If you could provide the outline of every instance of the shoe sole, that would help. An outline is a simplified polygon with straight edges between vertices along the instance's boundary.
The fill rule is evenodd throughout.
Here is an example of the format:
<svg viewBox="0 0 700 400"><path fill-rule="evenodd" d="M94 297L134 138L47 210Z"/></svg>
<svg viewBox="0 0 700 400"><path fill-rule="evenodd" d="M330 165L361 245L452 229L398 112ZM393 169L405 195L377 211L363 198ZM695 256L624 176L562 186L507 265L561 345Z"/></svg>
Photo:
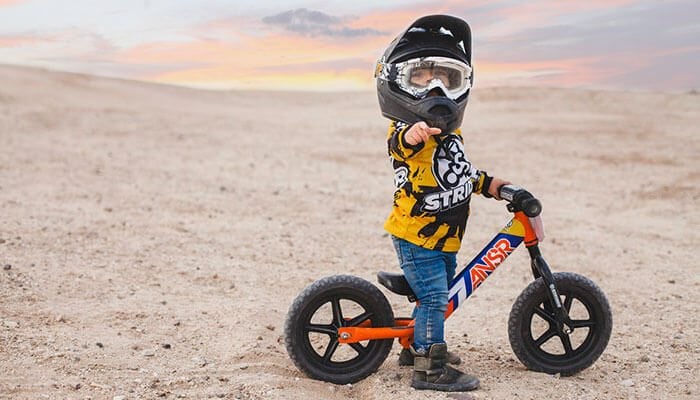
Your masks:
<svg viewBox="0 0 700 400"><path fill-rule="evenodd" d="M432 390L448 392L457 392L470 391L475 390L479 388L480 383L479 381L459 384L439 384L427 382L419 381L415 381L410 385L414 388L420 390Z"/></svg>

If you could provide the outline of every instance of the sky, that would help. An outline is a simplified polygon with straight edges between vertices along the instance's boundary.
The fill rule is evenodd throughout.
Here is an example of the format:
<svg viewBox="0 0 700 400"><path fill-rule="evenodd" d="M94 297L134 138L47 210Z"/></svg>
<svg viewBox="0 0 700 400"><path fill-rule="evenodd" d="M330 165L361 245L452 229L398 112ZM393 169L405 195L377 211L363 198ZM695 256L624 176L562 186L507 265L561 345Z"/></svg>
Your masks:
<svg viewBox="0 0 700 400"><path fill-rule="evenodd" d="M649 0L526 1L504 0L443 1L295 0L275 1L255 0L0 0L0 63L32 66L113 77L217 89L309 90L313 91L372 90L374 65L390 42L416 19L428 14L448 14L464 18L472 28L475 86L545 86L637 90L686 91L700 88L700 0Z"/></svg>

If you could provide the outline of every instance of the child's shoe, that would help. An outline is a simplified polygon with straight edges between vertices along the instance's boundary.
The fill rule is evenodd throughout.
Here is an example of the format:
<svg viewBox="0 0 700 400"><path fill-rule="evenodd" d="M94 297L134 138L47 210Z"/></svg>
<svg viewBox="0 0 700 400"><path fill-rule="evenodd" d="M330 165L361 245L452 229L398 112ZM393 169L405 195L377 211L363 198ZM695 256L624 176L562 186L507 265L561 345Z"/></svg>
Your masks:
<svg viewBox="0 0 700 400"><path fill-rule="evenodd" d="M465 374L458 370L447 365L447 348L446 344L432 344L427 352L416 353L411 346L410 350L413 354L414 358L414 371L411 387L421 390L426 389L450 392L467 391L473 390L479 388L479 380L475 377Z"/></svg>
<svg viewBox="0 0 700 400"><path fill-rule="evenodd" d="M406 348L402 348L401 353L400 351L398 362L400 366L414 366L414 356L410 350ZM461 358L455 353L448 351L447 354L447 364L458 365L461 363Z"/></svg>

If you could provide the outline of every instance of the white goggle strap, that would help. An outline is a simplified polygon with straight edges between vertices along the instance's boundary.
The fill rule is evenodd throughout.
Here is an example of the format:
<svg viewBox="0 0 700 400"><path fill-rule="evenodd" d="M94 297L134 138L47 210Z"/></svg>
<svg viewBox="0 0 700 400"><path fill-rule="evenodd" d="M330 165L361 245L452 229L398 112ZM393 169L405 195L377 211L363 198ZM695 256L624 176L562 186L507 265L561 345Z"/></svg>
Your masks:
<svg viewBox="0 0 700 400"><path fill-rule="evenodd" d="M380 78L385 80L389 80L391 65L386 63L385 58L381 58L383 59L378 60L376 65L375 67L374 78Z"/></svg>

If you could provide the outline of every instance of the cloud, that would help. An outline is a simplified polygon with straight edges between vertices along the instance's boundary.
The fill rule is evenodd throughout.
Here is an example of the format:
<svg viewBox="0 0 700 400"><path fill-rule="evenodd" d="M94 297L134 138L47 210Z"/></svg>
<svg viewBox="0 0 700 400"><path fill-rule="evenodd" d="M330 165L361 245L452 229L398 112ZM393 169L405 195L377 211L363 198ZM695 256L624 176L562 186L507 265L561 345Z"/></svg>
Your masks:
<svg viewBox="0 0 700 400"><path fill-rule="evenodd" d="M602 82L608 85L620 87L642 87L657 90L689 89L700 88L700 79L697 73L700 68L700 46L692 46L692 47L661 50L657 55L640 59L635 68L621 68L605 77ZM625 59L620 59L618 63L629 62Z"/></svg>
<svg viewBox="0 0 700 400"><path fill-rule="evenodd" d="M118 60L123 64L144 65L159 64L176 66L170 71L156 71L140 78L168 83L177 83L205 87L288 89L300 88L318 90L370 89L373 84L372 74L378 52L374 49L386 45L388 38L381 36L373 36L357 40L322 40L301 35L291 35L285 32L263 34L258 30L238 31L235 40L230 41L214 39L207 40L198 38L188 42L171 42L147 43L120 51ZM198 65L185 65L192 60L197 60ZM222 32L217 28L216 37Z"/></svg>
<svg viewBox="0 0 700 400"><path fill-rule="evenodd" d="M662 82L668 82L669 87L684 88L697 86L697 61L693 62L693 53L697 57L699 46L697 40L700 25L694 17L700 10L697 1L683 0L665 3L624 0L596 0L587 2L530 2L513 4L501 3L469 10L456 3L451 12L459 8L476 23L473 27L476 71L487 75L486 81L525 84L539 82L552 85L575 86L583 85L613 87L662 88ZM670 50L686 49L681 52L670 54Z"/></svg>
<svg viewBox="0 0 700 400"><path fill-rule="evenodd" d="M700 10L697 1L682 0L661 4L638 0L593 0L581 3L489 1L440 0L436 2L372 9L354 16L334 15L302 8L281 12L268 17L219 13L215 17L160 34L145 35L125 41L106 30L98 34L87 27L0 33L0 59L40 63L63 69L133 78L210 87L336 89L354 88L371 89L374 63L392 39L416 19L427 14L440 13L461 16L472 24L477 82L480 86L510 84L517 85L540 84L562 86L644 87L666 89L700 87L697 76L700 47L697 42L700 25L694 17ZM0 7L23 1L0 0Z"/></svg>
<svg viewBox="0 0 700 400"><path fill-rule="evenodd" d="M24 2L26 0L0 0L0 7L3 7L10 6Z"/></svg>
<svg viewBox="0 0 700 400"><path fill-rule="evenodd" d="M259 68L259 70L268 73L302 74L312 72L325 72L341 74L349 70L364 70L367 78L371 77L373 72L374 63L372 59L357 57L350 57L346 58L339 58L314 62L296 63L291 63L283 65L270 65Z"/></svg>
<svg viewBox="0 0 700 400"><path fill-rule="evenodd" d="M337 17L318 11L309 10L305 8L299 8L263 18L262 21L267 24L281 27L289 31L312 37L324 36L349 38L379 35L383 35L386 33L370 28L361 28L348 26L348 22L352 19L347 17Z"/></svg>
<svg viewBox="0 0 700 400"><path fill-rule="evenodd" d="M18 58L25 64L75 72L127 78L137 78L147 73L156 73L171 70L175 68L185 68L192 67L192 63L188 64L164 65L153 63L149 65L132 65L120 63L116 60L120 50L112 41L102 35L87 30L76 28L63 29L39 32L31 31L8 35L0 34L0 60L10 60L14 64Z"/></svg>
<svg viewBox="0 0 700 400"><path fill-rule="evenodd" d="M481 51L490 56L513 61L525 59L542 60L590 55L606 56L627 53L634 57L635 53L641 55L655 54L660 50L697 45L696 29L699 25L693 17L700 11L700 7L696 7L697 12L689 12L688 8L659 6L652 5L644 8L628 8L624 13L619 10L593 16L566 24L556 24L522 29L509 35L489 38L488 43L482 43Z"/></svg>
<svg viewBox="0 0 700 400"><path fill-rule="evenodd" d="M42 39L33 36L27 35L0 35L0 49L4 48L17 47L32 45L42 42Z"/></svg>

